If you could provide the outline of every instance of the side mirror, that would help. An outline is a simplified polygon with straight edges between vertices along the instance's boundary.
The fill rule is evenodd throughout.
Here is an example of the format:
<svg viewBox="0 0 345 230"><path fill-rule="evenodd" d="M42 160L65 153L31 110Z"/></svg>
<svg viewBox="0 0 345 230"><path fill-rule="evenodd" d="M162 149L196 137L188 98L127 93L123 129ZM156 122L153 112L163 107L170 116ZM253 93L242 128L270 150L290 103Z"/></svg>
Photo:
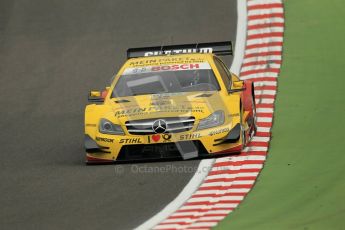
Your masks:
<svg viewBox="0 0 345 230"><path fill-rule="evenodd" d="M110 87L108 86L105 88L106 89L101 91L97 90L91 90L88 97L88 101L91 102L98 103L96 102L100 103L105 101L104 100L106 97L110 89Z"/></svg>
<svg viewBox="0 0 345 230"><path fill-rule="evenodd" d="M88 96L88 101L91 102L97 103L104 102L104 97L102 97L102 93L101 91L93 90L91 91L90 92Z"/></svg>
<svg viewBox="0 0 345 230"><path fill-rule="evenodd" d="M244 81L233 81L232 84L231 88L229 92L230 93L236 92L243 91L245 90L245 86Z"/></svg>

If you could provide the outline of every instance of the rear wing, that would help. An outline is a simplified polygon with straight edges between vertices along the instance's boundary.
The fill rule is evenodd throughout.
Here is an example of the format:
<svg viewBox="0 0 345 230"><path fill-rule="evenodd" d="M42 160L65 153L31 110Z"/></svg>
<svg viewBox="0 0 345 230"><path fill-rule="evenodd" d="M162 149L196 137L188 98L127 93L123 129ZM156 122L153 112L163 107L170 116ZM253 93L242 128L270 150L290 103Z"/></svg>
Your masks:
<svg viewBox="0 0 345 230"><path fill-rule="evenodd" d="M212 53L218 55L233 55L232 44L231 40L225 42L200 43L192 44L173 45L165 46L148 47L134 48L129 48L127 51L127 58L133 58L149 56L172 55L176 54L193 53Z"/></svg>

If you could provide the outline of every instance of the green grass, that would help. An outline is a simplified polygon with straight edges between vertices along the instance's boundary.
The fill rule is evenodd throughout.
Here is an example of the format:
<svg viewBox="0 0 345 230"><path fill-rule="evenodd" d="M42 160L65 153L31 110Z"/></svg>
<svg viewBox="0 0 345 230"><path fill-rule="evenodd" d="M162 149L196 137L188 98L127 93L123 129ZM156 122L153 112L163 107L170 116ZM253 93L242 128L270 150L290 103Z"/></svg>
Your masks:
<svg viewBox="0 0 345 230"><path fill-rule="evenodd" d="M273 137L270 148L268 159L255 187L235 211L219 224L215 229L301 229L305 230L318 229L345 229L345 142L344 138L345 126L345 21L345 0L285 0L286 24L282 73L279 78L279 85L273 131Z"/></svg>

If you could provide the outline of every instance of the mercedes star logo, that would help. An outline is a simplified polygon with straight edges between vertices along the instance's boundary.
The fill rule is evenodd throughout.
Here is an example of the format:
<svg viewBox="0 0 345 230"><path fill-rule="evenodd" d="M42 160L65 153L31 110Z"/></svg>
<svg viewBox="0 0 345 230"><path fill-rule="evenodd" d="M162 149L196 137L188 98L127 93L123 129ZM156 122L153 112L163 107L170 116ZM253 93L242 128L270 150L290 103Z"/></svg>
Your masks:
<svg viewBox="0 0 345 230"><path fill-rule="evenodd" d="M164 133L166 131L167 127L166 121L161 119L159 119L153 122L155 123L152 124L152 128L155 133Z"/></svg>

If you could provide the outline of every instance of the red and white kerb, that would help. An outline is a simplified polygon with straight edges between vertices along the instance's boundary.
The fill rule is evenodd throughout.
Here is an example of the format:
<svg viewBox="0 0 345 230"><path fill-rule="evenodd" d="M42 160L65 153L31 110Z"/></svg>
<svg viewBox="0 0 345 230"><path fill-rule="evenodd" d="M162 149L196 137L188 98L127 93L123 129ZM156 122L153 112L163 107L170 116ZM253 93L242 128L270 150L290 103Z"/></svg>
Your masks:
<svg viewBox="0 0 345 230"><path fill-rule="evenodd" d="M282 0L247 0L247 35L245 52L240 75L241 79L245 80L249 79L254 81L256 99L258 132L246 149L242 151L240 155L236 156L220 158L216 159L212 168L203 182L194 194L177 210L164 220L154 227L154 229L209 229L215 226L235 209L245 197L253 186L265 162L271 135L272 122L274 110L274 103L277 91L277 79L281 67L284 25L284 16Z"/></svg>

